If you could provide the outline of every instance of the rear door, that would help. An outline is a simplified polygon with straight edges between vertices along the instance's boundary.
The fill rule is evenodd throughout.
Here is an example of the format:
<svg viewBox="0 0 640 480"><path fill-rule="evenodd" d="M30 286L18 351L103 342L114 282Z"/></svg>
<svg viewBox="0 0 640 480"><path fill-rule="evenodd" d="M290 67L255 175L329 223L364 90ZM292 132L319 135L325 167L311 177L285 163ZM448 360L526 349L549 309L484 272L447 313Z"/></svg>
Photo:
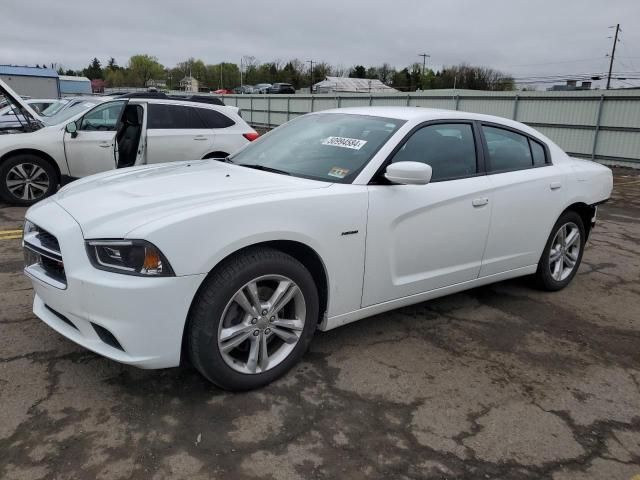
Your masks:
<svg viewBox="0 0 640 480"><path fill-rule="evenodd" d="M65 131L64 136L64 145L67 162L71 176L78 178L114 169L117 165L115 138L122 114L128 100L117 100L100 104L87 112L83 117L76 121L77 129L77 135L71 134Z"/></svg>
<svg viewBox="0 0 640 480"><path fill-rule="evenodd" d="M148 164L185 160L201 159L211 149L214 139L213 130L207 128L201 117L197 112L195 107L182 105L155 103L148 103L147 133L147 153L146 158Z"/></svg>
<svg viewBox="0 0 640 480"><path fill-rule="evenodd" d="M561 213L565 191L565 174L556 166L551 163L548 149L542 142L519 131L493 124L483 123L481 129L483 135L488 177L491 185L493 201L491 225L480 275L482 277L537 264L553 225Z"/></svg>

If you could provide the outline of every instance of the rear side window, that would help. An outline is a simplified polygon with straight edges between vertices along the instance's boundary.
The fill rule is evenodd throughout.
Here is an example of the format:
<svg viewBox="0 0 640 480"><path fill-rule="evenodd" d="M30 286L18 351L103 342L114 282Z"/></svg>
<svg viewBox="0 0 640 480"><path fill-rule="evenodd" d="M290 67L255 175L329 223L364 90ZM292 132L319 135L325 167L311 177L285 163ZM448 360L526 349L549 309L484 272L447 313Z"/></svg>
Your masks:
<svg viewBox="0 0 640 480"><path fill-rule="evenodd" d="M533 163L531 151L528 138L526 136L504 129L486 126L482 126L489 152L489 171L494 172L500 172L523 169L532 167Z"/></svg>
<svg viewBox="0 0 640 480"><path fill-rule="evenodd" d="M195 108L179 105L156 104L153 103L149 104L148 122L147 129L201 129L206 128L204 122L197 113Z"/></svg>
<svg viewBox="0 0 640 480"><path fill-rule="evenodd" d="M546 164L546 158L545 151L541 144L537 142L530 139L530 143L533 159L534 166L541 166Z"/></svg>
<svg viewBox="0 0 640 480"><path fill-rule="evenodd" d="M212 109L197 108L195 109L205 124L205 128L216 129L229 127L235 125L235 122L229 118L225 115L217 111Z"/></svg>
<svg viewBox="0 0 640 480"><path fill-rule="evenodd" d="M477 164L475 143L471 124L436 124L424 127L416 131L393 157L392 163L404 161L422 162L432 166L432 181L454 179L474 175L477 171Z"/></svg>

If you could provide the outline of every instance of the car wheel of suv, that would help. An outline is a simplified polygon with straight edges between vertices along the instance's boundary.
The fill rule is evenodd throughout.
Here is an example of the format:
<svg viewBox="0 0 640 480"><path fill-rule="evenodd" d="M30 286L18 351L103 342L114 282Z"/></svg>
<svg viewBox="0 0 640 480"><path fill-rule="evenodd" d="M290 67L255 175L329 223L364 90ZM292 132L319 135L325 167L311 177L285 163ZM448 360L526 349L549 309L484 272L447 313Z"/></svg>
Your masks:
<svg viewBox="0 0 640 480"><path fill-rule="evenodd" d="M559 290L567 286L576 274L580 264L586 239L584 225L580 215L572 211L564 212L554 226L539 262L536 274L537 283L543 290L554 291Z"/></svg>
<svg viewBox="0 0 640 480"><path fill-rule="evenodd" d="M17 205L31 205L55 192L58 182L56 172L49 162L35 155L29 154L18 154L3 162L0 166L0 197L6 202Z"/></svg>
<svg viewBox="0 0 640 480"><path fill-rule="evenodd" d="M191 362L208 379L222 388L230 390L247 390L264 386L284 374L298 362L308 347L318 322L319 305L317 288L309 271L296 259L280 251L268 248L253 248L224 261L207 279L196 297L192 306L188 324L187 337Z"/></svg>

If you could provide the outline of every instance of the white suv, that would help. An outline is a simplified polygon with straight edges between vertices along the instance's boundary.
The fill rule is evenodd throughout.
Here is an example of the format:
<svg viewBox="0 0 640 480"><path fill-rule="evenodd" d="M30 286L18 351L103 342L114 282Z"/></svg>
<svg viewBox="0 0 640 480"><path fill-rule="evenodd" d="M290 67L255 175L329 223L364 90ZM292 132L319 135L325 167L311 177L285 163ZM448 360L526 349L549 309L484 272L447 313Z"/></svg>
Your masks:
<svg viewBox="0 0 640 480"><path fill-rule="evenodd" d="M145 97L115 98L78 113L59 125L49 125L0 79L0 93L22 113L27 122L18 129L0 132L0 197L10 204L29 205L54 193L59 185L74 179L118 168L173 161L209 158L224 158L259 136L239 115L238 108L213 104L204 99L193 98L188 100L154 96Z"/></svg>

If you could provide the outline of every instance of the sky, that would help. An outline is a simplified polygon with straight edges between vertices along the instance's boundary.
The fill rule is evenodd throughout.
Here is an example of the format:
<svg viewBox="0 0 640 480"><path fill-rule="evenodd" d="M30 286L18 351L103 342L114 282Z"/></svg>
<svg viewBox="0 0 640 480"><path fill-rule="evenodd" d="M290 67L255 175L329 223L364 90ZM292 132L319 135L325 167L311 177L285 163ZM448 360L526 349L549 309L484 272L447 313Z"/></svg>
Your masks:
<svg viewBox="0 0 640 480"><path fill-rule="evenodd" d="M323 0L319 1L279 0L264 1L158 0L151 1L113 0L98 2L83 0L2 0L2 28L0 32L0 64L32 65L46 63L73 69L84 68L94 56L105 64L110 56L123 66L131 55L145 53L156 56L163 65L170 67L190 57L200 58L206 63L230 62L239 63L242 56L252 56L261 62L292 59L323 61L348 68L356 64L379 65L385 62L399 68L422 60L417 54L428 53L427 65L433 68L462 63L492 67L524 80L537 76L556 76L560 79L579 74L601 73L607 71L613 32L610 26L620 23L622 31L614 66L615 72L636 72L634 76L624 73L626 80L615 82L616 86L640 85L640 0L527 0L393 0Z"/></svg>

